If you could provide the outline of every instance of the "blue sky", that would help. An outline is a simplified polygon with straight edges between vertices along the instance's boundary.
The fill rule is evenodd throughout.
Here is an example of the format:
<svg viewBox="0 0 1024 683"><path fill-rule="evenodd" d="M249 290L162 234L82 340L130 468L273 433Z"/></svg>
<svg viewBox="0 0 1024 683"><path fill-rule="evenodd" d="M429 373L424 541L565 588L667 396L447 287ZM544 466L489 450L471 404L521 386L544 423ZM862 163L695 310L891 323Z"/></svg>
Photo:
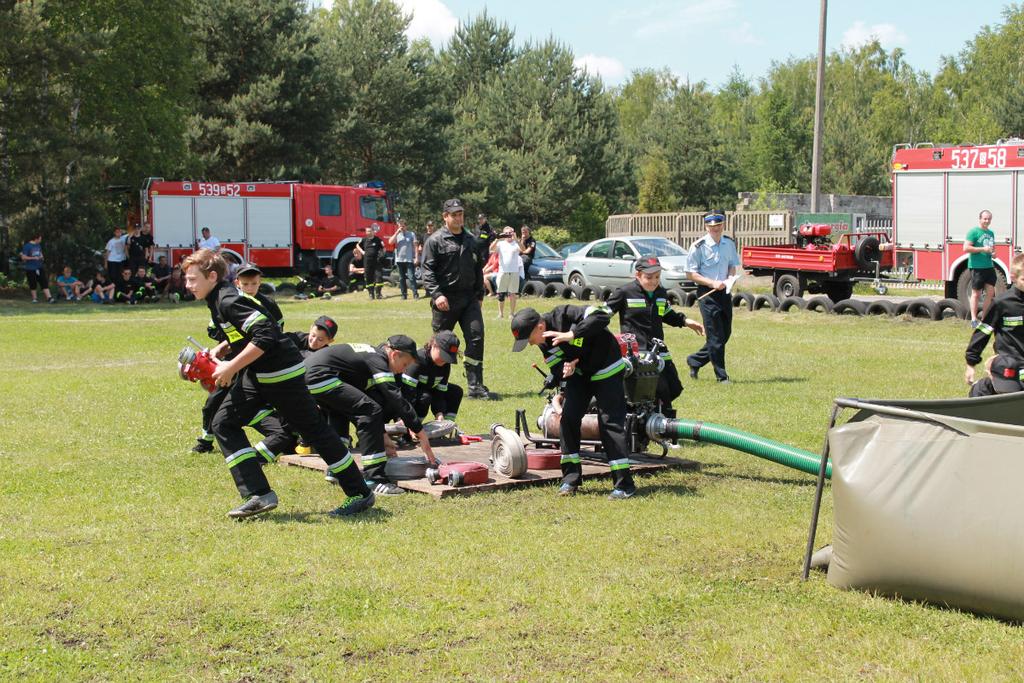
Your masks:
<svg viewBox="0 0 1024 683"><path fill-rule="evenodd" d="M414 16L409 32L412 37L426 36L439 48L459 23L484 11L514 27L519 42L553 36L571 47L579 63L600 74L608 86L622 84L634 69L667 67L678 76L717 87L725 81L734 65L753 80L765 74L773 60L782 61L791 56L807 56L816 53L820 1L814 0L769 1L765 0L589 0L526 0L481 2L476 0L398 0ZM858 45L876 35L887 49L902 47L911 66L935 74L943 55L957 55L982 26L1000 23L1005 2L993 0L954 1L950 0L831 0L828 10L827 49ZM311 0L328 7L332 0Z"/></svg>

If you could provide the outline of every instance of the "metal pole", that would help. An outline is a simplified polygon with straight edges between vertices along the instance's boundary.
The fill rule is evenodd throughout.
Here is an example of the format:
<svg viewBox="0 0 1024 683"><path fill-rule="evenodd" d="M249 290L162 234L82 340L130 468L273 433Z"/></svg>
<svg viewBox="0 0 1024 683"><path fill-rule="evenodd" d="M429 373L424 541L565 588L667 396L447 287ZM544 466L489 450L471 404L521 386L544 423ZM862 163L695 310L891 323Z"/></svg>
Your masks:
<svg viewBox="0 0 1024 683"><path fill-rule="evenodd" d="M811 192L811 213L816 213L819 209L820 179L824 101L825 51L826 31L827 0L821 0L817 65L815 105L815 119L813 137Z"/></svg>
<svg viewBox="0 0 1024 683"><path fill-rule="evenodd" d="M841 408L837 402L833 407L828 427L826 431L822 452L810 524L801 577L805 582L809 577L810 565L813 552L823 492L826 471L830 452L828 434L835 425Z"/></svg>

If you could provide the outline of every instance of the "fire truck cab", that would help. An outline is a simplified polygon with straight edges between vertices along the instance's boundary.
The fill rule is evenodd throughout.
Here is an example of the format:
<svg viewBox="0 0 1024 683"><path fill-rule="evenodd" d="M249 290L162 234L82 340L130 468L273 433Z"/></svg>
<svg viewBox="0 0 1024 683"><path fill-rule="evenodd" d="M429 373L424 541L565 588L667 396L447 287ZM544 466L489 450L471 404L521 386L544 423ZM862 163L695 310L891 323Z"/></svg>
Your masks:
<svg viewBox="0 0 1024 683"><path fill-rule="evenodd" d="M383 186L377 182L353 186L323 185L290 182L233 182L169 181L150 177L141 192L142 221L151 228L157 254L165 254L172 265L194 250L206 227L221 243L222 253L229 259L254 263L274 275L316 271L325 263L331 263L343 278L347 274L353 248L365 234L365 229L375 223L380 226L379 235L390 253L394 250L386 241L396 230L391 203Z"/></svg>
<svg viewBox="0 0 1024 683"><path fill-rule="evenodd" d="M1004 290L1009 280L1009 265L1012 257L1024 248L1024 140L1013 139L990 145L937 146L930 143L895 146L891 160L893 195L893 235L896 275L919 280L944 281L946 296L958 298L966 305L970 294L970 277L963 245L967 232L978 223L979 212L989 210L993 216L991 227L996 236L994 260L998 279L997 291Z"/></svg>

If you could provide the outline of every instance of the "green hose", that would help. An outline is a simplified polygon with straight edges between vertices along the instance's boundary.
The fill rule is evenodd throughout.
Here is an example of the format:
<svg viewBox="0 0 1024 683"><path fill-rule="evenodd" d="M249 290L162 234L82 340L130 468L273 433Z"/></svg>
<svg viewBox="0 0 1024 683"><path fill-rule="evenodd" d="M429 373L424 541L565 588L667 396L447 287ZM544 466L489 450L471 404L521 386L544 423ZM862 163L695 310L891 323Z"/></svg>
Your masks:
<svg viewBox="0 0 1024 683"><path fill-rule="evenodd" d="M685 419L668 419L659 431L669 438L675 437L723 446L744 452L795 469L814 475L819 474L821 455L776 442L736 429L717 424ZM826 465L826 478L831 478L831 462Z"/></svg>

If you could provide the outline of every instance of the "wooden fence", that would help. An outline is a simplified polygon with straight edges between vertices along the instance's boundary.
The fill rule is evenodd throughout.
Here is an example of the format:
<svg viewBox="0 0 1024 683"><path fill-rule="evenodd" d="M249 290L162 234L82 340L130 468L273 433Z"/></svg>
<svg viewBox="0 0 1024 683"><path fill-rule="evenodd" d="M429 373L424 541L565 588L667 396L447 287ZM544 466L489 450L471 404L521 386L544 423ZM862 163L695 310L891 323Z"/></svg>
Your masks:
<svg viewBox="0 0 1024 683"><path fill-rule="evenodd" d="M609 216L606 222L606 236L641 236L664 237L686 248L706 233L703 221L703 213L697 212L681 213L645 214L626 214ZM788 211L768 212L726 212L726 234L732 237L739 246L755 246L791 243L793 213Z"/></svg>

